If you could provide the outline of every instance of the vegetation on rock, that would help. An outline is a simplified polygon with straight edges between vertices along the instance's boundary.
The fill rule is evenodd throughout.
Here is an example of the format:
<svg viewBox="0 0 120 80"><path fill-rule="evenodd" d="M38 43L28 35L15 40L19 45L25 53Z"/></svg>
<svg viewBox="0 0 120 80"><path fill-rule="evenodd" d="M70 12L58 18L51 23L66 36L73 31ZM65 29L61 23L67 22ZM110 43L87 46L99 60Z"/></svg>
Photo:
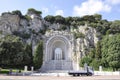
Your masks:
<svg viewBox="0 0 120 80"><path fill-rule="evenodd" d="M30 8L29 7L28 12L35 14L39 16L43 13L42 12L34 9L35 8Z"/></svg>
<svg viewBox="0 0 120 80"><path fill-rule="evenodd" d="M17 10L11 12L13 13L11 14L18 15L21 17L22 15L21 11Z"/></svg>
<svg viewBox="0 0 120 80"><path fill-rule="evenodd" d="M32 46L27 43L27 40L31 39L31 38L40 34L40 39L42 39L42 37L46 32L46 31L51 29L55 30L54 29L49 27L53 24L59 24L60 27L56 30L65 30L70 31L72 28L76 31L73 31L75 38L75 39L80 38L85 38L85 35L77 30L82 26L84 27L87 24L88 27L91 27L95 29L100 35L96 36L100 39L96 45L94 49L94 47L87 51L85 52L87 52L86 56L81 59L80 64L82 67L84 63L86 63L92 66L96 69L101 65L106 68L113 68L113 70L117 70L120 69L120 58L119 60L120 54L120 20L110 21L103 19L102 20L102 15L98 14L91 15L87 15L80 17L64 17L59 15L55 16L49 15L43 18L39 17L40 15L41 17L42 12L34 9L33 8L29 8L31 9L28 9L28 14L25 15L21 15L23 14L18 10L14 10L16 11L2 13L1 17L0 26L4 26L2 27L4 28L0 27L0 67L2 66L7 67L5 66L12 67L24 67L22 66L26 65L30 66L33 65L33 61L36 69L41 67L43 54L43 43L41 40L37 47L37 48L33 58L32 53ZM18 15L22 21L23 18L26 19L29 25L29 27L27 24L27 27L23 25L22 26L14 24L7 20L7 17L11 15ZM35 29L33 29L37 27L33 26L33 24L31 16L29 14L34 14L38 16L34 21L36 21L41 20L40 24L44 23L46 25L41 25L46 29L39 29L42 27ZM8 35L10 36L6 35L11 29L11 33ZM3 19L5 16L5 21L2 21L2 17ZM84 30L89 30L89 28L87 28ZM31 43L32 45L32 41L28 43ZM24 20L22 23L24 24ZM6 28L6 32L5 34L5 30ZM12 28L14 27L15 29ZM20 28L15 28L18 27ZM34 31L37 30L39 31Z"/></svg>

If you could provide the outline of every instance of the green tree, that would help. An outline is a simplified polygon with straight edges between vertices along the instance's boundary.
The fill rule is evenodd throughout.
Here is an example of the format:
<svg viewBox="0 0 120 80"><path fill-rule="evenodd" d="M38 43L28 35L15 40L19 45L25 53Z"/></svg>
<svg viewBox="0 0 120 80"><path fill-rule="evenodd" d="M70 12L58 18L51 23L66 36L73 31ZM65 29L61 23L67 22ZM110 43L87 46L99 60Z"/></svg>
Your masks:
<svg viewBox="0 0 120 80"><path fill-rule="evenodd" d="M105 67L105 64L108 64L106 66L112 67L114 71L115 70L118 70L120 67L120 57L119 59L120 55L120 34L116 34L116 35L109 36L105 36L102 41L102 50L101 48L102 52L102 60L103 62L102 63Z"/></svg>
<svg viewBox="0 0 120 80"><path fill-rule="evenodd" d="M17 10L11 12L13 13L11 14L18 15L21 17L22 15L21 11Z"/></svg>
<svg viewBox="0 0 120 80"><path fill-rule="evenodd" d="M89 57L91 57L93 60L95 57L96 52L95 48L92 48L90 51L89 55L88 53Z"/></svg>
<svg viewBox="0 0 120 80"><path fill-rule="evenodd" d="M86 62L88 64L89 66L92 61L92 57L91 59L89 56L84 56L80 61L80 66L82 66L83 67Z"/></svg>
<svg viewBox="0 0 120 80"><path fill-rule="evenodd" d="M25 64L29 66L33 66L33 60L32 49L32 45L30 44L26 44L24 47L25 52L24 55L23 54Z"/></svg>
<svg viewBox="0 0 120 80"><path fill-rule="evenodd" d="M65 24L67 25L71 25L71 22L73 22L73 18L71 17L66 17L65 20Z"/></svg>
<svg viewBox="0 0 120 80"><path fill-rule="evenodd" d="M110 32L111 34L120 33L120 20L115 20L115 22L114 20L110 26Z"/></svg>
<svg viewBox="0 0 120 80"><path fill-rule="evenodd" d="M83 21L90 22L88 23L92 22L96 22L96 21L93 15L86 15L82 17L81 17Z"/></svg>
<svg viewBox="0 0 120 80"><path fill-rule="evenodd" d="M93 17L94 15L95 20L99 21L102 20L102 15L98 14L94 14Z"/></svg>
<svg viewBox="0 0 120 80"><path fill-rule="evenodd" d="M43 41L40 41L36 49L36 52L35 52L33 60L35 69L39 69L42 65L43 59Z"/></svg>
<svg viewBox="0 0 120 80"><path fill-rule="evenodd" d="M65 18L59 15L55 16L55 23L57 23L64 24L65 22Z"/></svg>
<svg viewBox="0 0 120 80"><path fill-rule="evenodd" d="M33 8L29 8L28 11L28 13L32 13L38 15L39 17L42 13L42 12L37 10Z"/></svg>
<svg viewBox="0 0 120 80"><path fill-rule="evenodd" d="M96 59L93 59L91 63L90 62L90 66L92 66L95 70L99 70L98 69L101 64L101 61Z"/></svg>
<svg viewBox="0 0 120 80"><path fill-rule="evenodd" d="M72 17L72 20L76 22L81 21L83 20L79 17Z"/></svg>
<svg viewBox="0 0 120 80"><path fill-rule="evenodd" d="M26 65L29 65L27 66L31 65L32 59L31 60L32 56L31 57L32 53L30 51L26 51L28 50L25 46L27 45L25 44L24 44L20 38L15 36L9 35L7 36L3 37L5 38L0 39L0 55L1 59L0 60L0 64L1 66L15 68L15 67L18 68L22 68Z"/></svg>
<svg viewBox="0 0 120 80"><path fill-rule="evenodd" d="M54 23L55 19L55 17L51 15L47 15L49 16L44 17L45 20L51 23Z"/></svg>
<svg viewBox="0 0 120 80"><path fill-rule="evenodd" d="M102 57L101 52L101 46L100 41L98 41L96 46L96 50L95 57L97 60L101 59L101 55Z"/></svg>

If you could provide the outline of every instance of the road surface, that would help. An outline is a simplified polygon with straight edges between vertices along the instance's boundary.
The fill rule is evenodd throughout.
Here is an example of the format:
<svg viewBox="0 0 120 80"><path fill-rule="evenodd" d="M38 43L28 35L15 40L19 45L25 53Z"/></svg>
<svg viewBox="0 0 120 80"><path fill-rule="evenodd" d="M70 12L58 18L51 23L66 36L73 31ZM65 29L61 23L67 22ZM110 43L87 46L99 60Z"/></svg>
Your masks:
<svg viewBox="0 0 120 80"><path fill-rule="evenodd" d="M0 80L120 80L120 75L116 76L115 75L113 76L109 75L111 76L81 76L77 77L69 76L10 76L0 75Z"/></svg>

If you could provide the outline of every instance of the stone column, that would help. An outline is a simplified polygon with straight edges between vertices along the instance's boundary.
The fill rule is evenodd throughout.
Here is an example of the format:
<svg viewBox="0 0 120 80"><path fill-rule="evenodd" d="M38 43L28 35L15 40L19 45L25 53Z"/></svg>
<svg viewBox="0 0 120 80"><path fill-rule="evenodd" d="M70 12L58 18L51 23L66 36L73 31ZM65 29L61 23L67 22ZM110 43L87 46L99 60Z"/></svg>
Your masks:
<svg viewBox="0 0 120 80"><path fill-rule="evenodd" d="M33 73L34 69L34 68L35 67L31 66L31 70Z"/></svg>
<svg viewBox="0 0 120 80"><path fill-rule="evenodd" d="M27 72L28 68L27 66L24 66L24 72Z"/></svg>
<svg viewBox="0 0 120 80"><path fill-rule="evenodd" d="M55 60L59 59L58 58L58 55L55 53Z"/></svg>
<svg viewBox="0 0 120 80"><path fill-rule="evenodd" d="M99 71L102 71L102 66L99 66Z"/></svg>
<svg viewBox="0 0 120 80"><path fill-rule="evenodd" d="M62 50L60 48L56 48L55 51L55 60L61 60L62 58Z"/></svg>

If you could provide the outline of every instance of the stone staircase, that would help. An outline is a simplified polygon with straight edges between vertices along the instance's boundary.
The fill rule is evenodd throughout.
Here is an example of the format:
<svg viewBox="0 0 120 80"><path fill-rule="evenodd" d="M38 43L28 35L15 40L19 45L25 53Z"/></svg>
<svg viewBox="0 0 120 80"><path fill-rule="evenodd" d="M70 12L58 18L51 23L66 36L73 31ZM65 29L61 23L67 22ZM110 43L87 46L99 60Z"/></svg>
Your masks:
<svg viewBox="0 0 120 80"><path fill-rule="evenodd" d="M62 70L62 62L61 61L57 61L55 64L56 71L57 70Z"/></svg>
<svg viewBox="0 0 120 80"><path fill-rule="evenodd" d="M40 70L40 72L62 72L66 71L73 70L72 62L71 61L61 60L55 60L57 61L54 60L52 61L46 62L42 67Z"/></svg>

